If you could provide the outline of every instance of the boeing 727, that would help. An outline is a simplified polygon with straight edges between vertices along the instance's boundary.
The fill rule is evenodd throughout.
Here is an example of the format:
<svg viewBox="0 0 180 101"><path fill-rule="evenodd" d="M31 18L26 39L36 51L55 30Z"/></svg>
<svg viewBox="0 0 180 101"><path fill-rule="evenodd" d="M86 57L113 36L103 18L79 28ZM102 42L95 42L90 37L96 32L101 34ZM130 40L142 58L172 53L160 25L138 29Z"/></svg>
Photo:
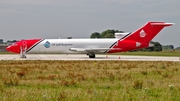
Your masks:
<svg viewBox="0 0 180 101"><path fill-rule="evenodd" d="M144 48L150 47L151 46L150 42L164 27L173 25L173 23L159 22L148 22L142 27L135 31L131 33L127 33L123 36L119 38L109 38L105 39L101 38L97 39L33 39L21 40L17 42L14 43L6 48L8 51L20 54L22 58L26 58L26 54L35 53L66 53L64 54L79 53L86 54L90 57L88 58L95 58L95 54L107 53L111 53L129 51Z"/></svg>

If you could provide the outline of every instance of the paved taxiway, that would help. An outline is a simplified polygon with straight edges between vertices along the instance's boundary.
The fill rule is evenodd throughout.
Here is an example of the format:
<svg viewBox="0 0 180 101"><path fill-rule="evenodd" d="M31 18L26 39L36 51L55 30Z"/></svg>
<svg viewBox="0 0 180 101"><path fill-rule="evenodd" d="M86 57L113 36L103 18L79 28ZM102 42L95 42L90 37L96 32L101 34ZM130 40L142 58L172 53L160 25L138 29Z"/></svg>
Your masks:
<svg viewBox="0 0 180 101"><path fill-rule="evenodd" d="M119 55L121 56L117 55L96 55L96 58L90 58L84 54L68 54L70 55L62 54L28 54L26 59L22 59L18 57L20 57L20 55L8 54L2 54L4 55L0 55L0 60L121 60L138 61L180 61L180 57L168 57L152 56L129 56Z"/></svg>

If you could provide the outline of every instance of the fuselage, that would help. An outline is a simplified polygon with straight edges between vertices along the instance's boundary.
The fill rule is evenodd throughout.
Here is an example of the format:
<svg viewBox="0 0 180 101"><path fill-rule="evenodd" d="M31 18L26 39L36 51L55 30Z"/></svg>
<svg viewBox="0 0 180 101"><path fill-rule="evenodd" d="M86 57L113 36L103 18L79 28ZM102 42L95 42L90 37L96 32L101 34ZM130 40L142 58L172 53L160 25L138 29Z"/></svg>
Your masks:
<svg viewBox="0 0 180 101"><path fill-rule="evenodd" d="M17 42L12 45L7 47L7 49L13 51L11 52L18 53L25 52L30 54L33 53L63 53L67 54L78 53L84 53L89 54L89 53L93 54L100 53L111 53L127 51L137 49L149 47L149 43L137 42L138 41L129 40L117 39L113 38L109 38L107 39L36 39L22 40Z"/></svg>
<svg viewBox="0 0 180 101"><path fill-rule="evenodd" d="M75 48L87 49L91 49L98 48L96 49L102 48L106 48L108 49L100 52L96 52L99 53L105 53L111 46L112 45L119 40L117 39L111 38L113 39L45 39L40 42L40 43L35 46L34 47L34 48L27 50L27 53L63 53L67 54L76 53L88 53L85 51L77 51L75 52L70 50L70 49Z"/></svg>

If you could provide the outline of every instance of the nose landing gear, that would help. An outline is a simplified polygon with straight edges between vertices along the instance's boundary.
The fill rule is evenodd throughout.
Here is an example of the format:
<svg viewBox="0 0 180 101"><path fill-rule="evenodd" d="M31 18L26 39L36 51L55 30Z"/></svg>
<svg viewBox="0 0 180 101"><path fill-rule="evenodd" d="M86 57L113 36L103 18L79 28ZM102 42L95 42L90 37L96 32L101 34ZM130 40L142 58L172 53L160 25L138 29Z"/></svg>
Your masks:
<svg viewBox="0 0 180 101"><path fill-rule="evenodd" d="M26 41L22 41L22 46L20 46L20 58L26 58L26 55L27 45Z"/></svg>

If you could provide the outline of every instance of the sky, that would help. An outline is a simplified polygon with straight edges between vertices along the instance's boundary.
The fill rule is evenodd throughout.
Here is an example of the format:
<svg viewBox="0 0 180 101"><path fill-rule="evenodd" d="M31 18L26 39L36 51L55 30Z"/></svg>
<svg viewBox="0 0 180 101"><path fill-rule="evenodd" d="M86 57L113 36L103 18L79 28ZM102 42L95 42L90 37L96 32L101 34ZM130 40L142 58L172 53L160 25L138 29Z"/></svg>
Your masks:
<svg viewBox="0 0 180 101"><path fill-rule="evenodd" d="M101 32L105 30L110 29L121 30L127 32L132 32L139 28L149 21L163 21L173 23L175 23L175 25L163 29L153 40L159 42L163 45L173 45L176 47L180 47L180 10L180 0L0 0L0 39L9 40L15 40L37 38L65 38L71 36L74 38L89 38L93 32Z"/></svg>

